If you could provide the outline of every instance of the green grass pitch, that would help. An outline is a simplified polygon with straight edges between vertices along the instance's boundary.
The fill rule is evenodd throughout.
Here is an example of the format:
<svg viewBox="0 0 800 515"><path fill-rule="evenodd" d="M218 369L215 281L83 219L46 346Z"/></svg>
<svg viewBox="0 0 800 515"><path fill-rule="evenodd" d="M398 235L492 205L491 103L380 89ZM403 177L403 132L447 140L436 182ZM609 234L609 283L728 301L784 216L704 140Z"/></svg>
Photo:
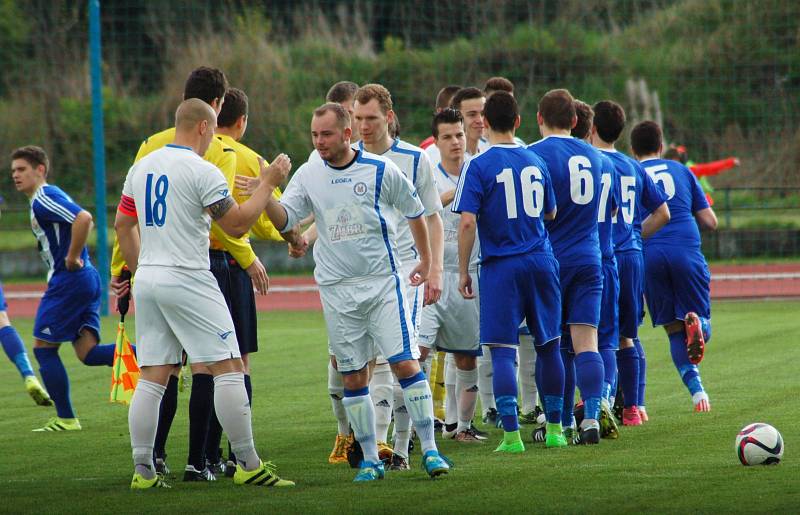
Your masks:
<svg viewBox="0 0 800 515"><path fill-rule="evenodd" d="M55 413L52 408L36 407L25 394L18 376L7 359L0 359L0 464L0 512L33 513L246 513L338 513L618 512L790 512L800 507L800 432L798 426L800 302L719 302L714 305L714 336L701 370L714 410L709 414L693 414L690 399L669 359L668 346L662 331L643 326L643 341L648 353L648 410L652 421L640 428L623 428L619 441L604 440L600 446L551 450L529 443L524 455L498 455L491 453L501 434L495 429L489 444L468 447L448 440L440 449L456 463L449 477L431 482L418 467L419 453L413 455L414 471L388 474L383 482L354 486L352 469L326 463L336 429L326 389L326 338L321 312L260 314L261 351L253 359L254 408L253 412L257 449L278 464L282 476L298 481L295 490L276 490L236 487L224 478L212 484L185 484L173 477L171 490L131 492L128 487L132 472L126 407L107 403L111 370L81 366L70 349L61 351L72 380L73 402L85 430L74 433L30 433ZM747 423L758 421L772 423L782 432L787 448L783 463L773 467L742 467L733 452L735 433ZM187 451L187 394L180 394L178 412L167 447L172 471L182 471ZM14 322L26 341L30 343L31 320L17 318ZM115 319L104 319L104 340L113 342Z"/></svg>

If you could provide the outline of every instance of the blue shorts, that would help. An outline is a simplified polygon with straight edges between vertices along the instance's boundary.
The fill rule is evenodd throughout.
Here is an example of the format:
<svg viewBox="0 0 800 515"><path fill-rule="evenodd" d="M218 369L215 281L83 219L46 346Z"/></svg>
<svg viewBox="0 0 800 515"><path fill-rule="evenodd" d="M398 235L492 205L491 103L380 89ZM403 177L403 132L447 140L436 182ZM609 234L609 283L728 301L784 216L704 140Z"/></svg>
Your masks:
<svg viewBox="0 0 800 515"><path fill-rule="evenodd" d="M619 288L619 278L615 259L608 260L604 259L602 264L603 276L603 290L600 314L600 322L598 328L598 350L618 350L619 346L619 318L618 314Z"/></svg>
<svg viewBox="0 0 800 515"><path fill-rule="evenodd" d="M79 338L81 330L88 327L99 340L100 323L99 314L101 295L100 278L96 269L89 266L75 272L59 272L53 275L48 284L47 289L39 304L34 324L33 335L37 339L52 343L73 342Z"/></svg>
<svg viewBox="0 0 800 515"><path fill-rule="evenodd" d="M482 264L479 278L480 296L480 344L496 344L519 345L519 324L525 319L536 345L543 345L560 336L561 297L558 278L559 268L556 259L550 254L527 254L501 258L495 258Z"/></svg>
<svg viewBox="0 0 800 515"><path fill-rule="evenodd" d="M0 283L0 311L7 311L7 304L5 300L4 293L3 295L2 283Z"/></svg>
<svg viewBox="0 0 800 515"><path fill-rule="evenodd" d="M710 273L704 257L699 249L675 248L661 246L646 248L644 257L647 270L645 289L648 309L654 326L667 324L676 320L684 320L686 314L692 311L704 318L711 318L710 291Z"/></svg>
<svg viewBox="0 0 800 515"><path fill-rule="evenodd" d="M644 260L640 251L633 251L616 254L619 282L619 336L634 339L638 337L638 329L643 319L644 269Z"/></svg>
<svg viewBox="0 0 800 515"><path fill-rule="evenodd" d="M577 266L560 267L560 285L562 301L562 320L565 325L582 324L598 327L600 319L600 309L603 290L603 273L600 265L581 265Z"/></svg>

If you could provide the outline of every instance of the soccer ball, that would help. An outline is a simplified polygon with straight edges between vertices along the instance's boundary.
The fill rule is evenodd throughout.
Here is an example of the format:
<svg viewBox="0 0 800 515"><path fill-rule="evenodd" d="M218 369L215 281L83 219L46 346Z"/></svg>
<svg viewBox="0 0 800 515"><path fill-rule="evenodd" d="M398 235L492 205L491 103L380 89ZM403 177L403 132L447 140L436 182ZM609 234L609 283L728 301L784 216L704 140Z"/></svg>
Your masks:
<svg viewBox="0 0 800 515"><path fill-rule="evenodd" d="M746 426L739 432L736 439L735 448L738 458L743 465L776 464L780 462L782 458L784 450L784 446L782 436L773 426L763 423L754 423Z"/></svg>

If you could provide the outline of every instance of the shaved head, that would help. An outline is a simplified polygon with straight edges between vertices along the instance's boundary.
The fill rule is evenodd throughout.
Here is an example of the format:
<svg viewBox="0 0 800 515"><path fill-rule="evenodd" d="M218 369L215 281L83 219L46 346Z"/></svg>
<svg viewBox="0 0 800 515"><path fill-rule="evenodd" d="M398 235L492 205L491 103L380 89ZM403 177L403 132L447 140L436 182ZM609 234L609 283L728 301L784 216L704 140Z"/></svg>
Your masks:
<svg viewBox="0 0 800 515"><path fill-rule="evenodd" d="M183 101L177 108L175 116L175 127L178 132L183 132L192 131L201 121L206 121L210 127L216 127L216 121L217 115L211 106L202 100L196 98L192 98Z"/></svg>

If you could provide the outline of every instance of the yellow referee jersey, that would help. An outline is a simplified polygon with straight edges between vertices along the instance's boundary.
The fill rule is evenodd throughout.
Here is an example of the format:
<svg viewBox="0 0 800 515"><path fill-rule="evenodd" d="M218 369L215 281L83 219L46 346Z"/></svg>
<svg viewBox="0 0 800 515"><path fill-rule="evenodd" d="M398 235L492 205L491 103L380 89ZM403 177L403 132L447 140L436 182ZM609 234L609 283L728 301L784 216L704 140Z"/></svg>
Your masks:
<svg viewBox="0 0 800 515"><path fill-rule="evenodd" d="M236 156L236 174L251 177L260 177L260 166L258 160L261 156L256 152L247 146L237 141L228 135L220 134L216 136L227 146L235 150ZM284 241L280 233L275 227L265 212L260 215L258 220L251 229L250 233L260 239L276 241ZM241 196L239 190L234 190L233 195L238 204L244 202L247 198ZM277 199L281 198L281 191L277 187L273 192L273 196Z"/></svg>
<svg viewBox="0 0 800 515"><path fill-rule="evenodd" d="M247 268L255 261L256 257L246 236L241 238L234 238L223 231L217 224L212 222L210 240L210 249L228 251L242 268ZM218 137L214 137L203 158L218 167L224 175L230 191L234 191L234 183L237 165L237 154L233 149L223 143ZM160 132L143 141L135 158L135 163L148 154L173 142L175 137L175 127ZM125 263L115 237L111 265L111 274L116 276L120 274Z"/></svg>

